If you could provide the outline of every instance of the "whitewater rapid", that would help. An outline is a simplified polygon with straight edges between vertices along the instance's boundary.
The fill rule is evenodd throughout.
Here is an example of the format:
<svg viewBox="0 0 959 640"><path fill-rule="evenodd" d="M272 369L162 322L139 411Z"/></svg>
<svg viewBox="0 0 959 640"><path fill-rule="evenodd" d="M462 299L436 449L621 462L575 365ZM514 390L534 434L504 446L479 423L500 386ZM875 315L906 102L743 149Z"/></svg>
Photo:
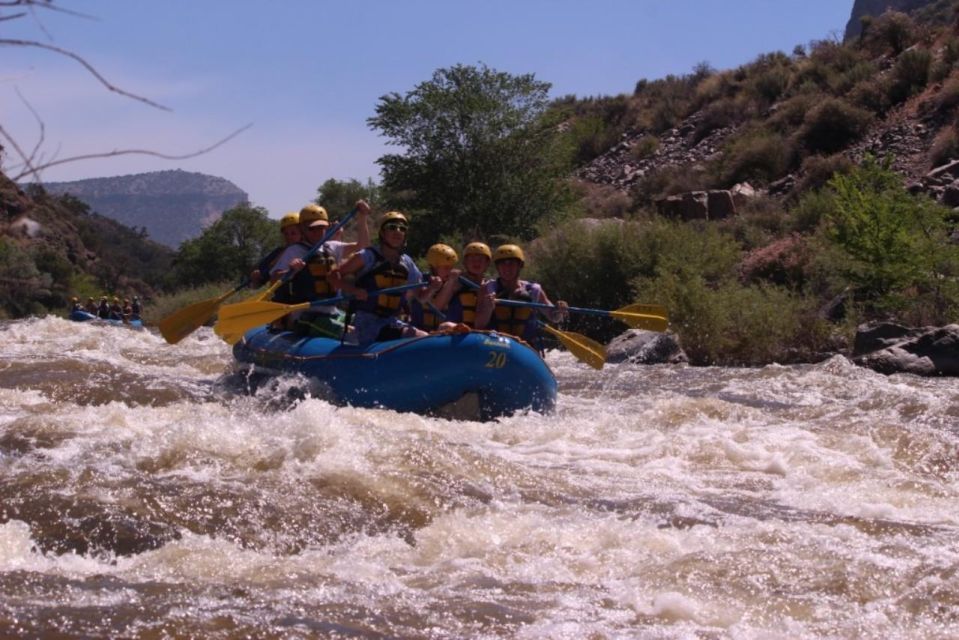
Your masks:
<svg viewBox="0 0 959 640"><path fill-rule="evenodd" d="M243 377L232 373L230 349L205 328L173 347L152 332L84 325L52 317L0 323L0 637L103 638L384 638L959 638L959 380L877 375L837 357L818 365L744 369L611 365L598 373L559 351L546 355L561 388L556 412L477 423L336 406L302 393L306 381L287 378L247 395Z"/></svg>

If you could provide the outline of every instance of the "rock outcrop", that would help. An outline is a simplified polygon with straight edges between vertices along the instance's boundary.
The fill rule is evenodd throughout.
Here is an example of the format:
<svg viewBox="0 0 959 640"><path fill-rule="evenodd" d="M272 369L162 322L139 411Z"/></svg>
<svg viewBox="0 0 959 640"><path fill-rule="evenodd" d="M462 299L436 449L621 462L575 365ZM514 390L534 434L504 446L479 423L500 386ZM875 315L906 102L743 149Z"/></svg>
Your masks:
<svg viewBox="0 0 959 640"><path fill-rule="evenodd" d="M628 362L635 364L667 364L688 363L688 357L682 349L675 335L670 333L660 333L636 329L630 329L612 340L606 347L607 361L611 363Z"/></svg>
<svg viewBox="0 0 959 640"><path fill-rule="evenodd" d="M844 38L848 40L859 36L861 32L861 18L865 16L877 17L886 11L890 10L906 12L912 11L932 3L935 0L855 0L851 15L846 27Z"/></svg>
<svg viewBox="0 0 959 640"><path fill-rule="evenodd" d="M907 373L923 376L959 376L959 325L953 324L942 327L912 328L892 323L880 323L861 326L858 330L854 346L853 361L857 364L884 374Z"/></svg>

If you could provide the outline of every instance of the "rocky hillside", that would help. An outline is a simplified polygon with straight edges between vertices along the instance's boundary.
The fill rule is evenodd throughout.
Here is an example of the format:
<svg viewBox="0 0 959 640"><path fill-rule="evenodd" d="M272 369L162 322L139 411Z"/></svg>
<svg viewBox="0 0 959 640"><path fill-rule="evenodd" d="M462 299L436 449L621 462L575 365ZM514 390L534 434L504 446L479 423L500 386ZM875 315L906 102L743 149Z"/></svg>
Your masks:
<svg viewBox="0 0 959 640"><path fill-rule="evenodd" d="M226 210L239 204L248 202L248 195L228 180L214 176L177 170L45 184L47 192L53 194L69 194L88 204L93 211L136 229L145 229L150 238L175 249L183 241L197 236L207 224L215 220Z"/></svg>
<svg viewBox="0 0 959 640"><path fill-rule="evenodd" d="M656 209L659 213L681 218L724 218L735 214L738 206L757 194L795 202L807 190L821 186L835 170L841 171L869 155L888 158L912 190L925 192L952 208L959 204L959 169L938 170L959 156L959 0L903 0L898 4L914 10L913 15L889 12L872 21L868 35L841 45L829 39L798 48L790 55L779 53L765 54L737 69L719 71L699 67L692 75L639 82L633 95L563 104L558 107L574 115L563 124L570 132L588 131L591 138L575 140L578 147L598 150L574 171L586 194L587 214L594 217L620 216L628 210ZM871 3L857 0L853 16L896 2ZM576 125L589 121L589 129Z"/></svg>
<svg viewBox="0 0 959 640"><path fill-rule="evenodd" d="M108 218L93 213L86 204L69 196L50 196L41 189L30 186L26 192L0 173L0 317L17 317L65 309L71 296L138 295L148 300L157 288L162 286L172 264L173 250L148 240L144 235Z"/></svg>

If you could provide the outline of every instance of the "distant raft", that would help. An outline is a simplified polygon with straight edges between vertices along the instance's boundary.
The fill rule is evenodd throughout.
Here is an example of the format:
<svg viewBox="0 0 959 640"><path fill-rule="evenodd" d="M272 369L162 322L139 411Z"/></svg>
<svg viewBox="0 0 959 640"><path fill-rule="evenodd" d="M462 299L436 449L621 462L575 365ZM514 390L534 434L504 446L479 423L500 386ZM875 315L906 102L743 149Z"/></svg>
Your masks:
<svg viewBox="0 0 959 640"><path fill-rule="evenodd" d="M141 318L133 319L126 322L114 319L104 319L100 318L96 315L86 311L78 310L73 310L69 315L69 320L80 322L89 322L93 324L120 326L138 330L143 329L143 324Z"/></svg>
<svg viewBox="0 0 959 640"><path fill-rule="evenodd" d="M440 334L375 343L361 347L322 337L307 338L290 332L275 332L264 327L250 331L234 347L234 356L243 370L270 375L294 372L324 383L334 403L362 407L376 407L423 414L444 413L444 408L458 404L472 407L477 415L464 415L459 411L452 413L456 417L472 417L488 420L526 410L544 413L552 411L556 402L557 382L549 367L536 351L522 341L492 332L472 332L456 334Z"/></svg>

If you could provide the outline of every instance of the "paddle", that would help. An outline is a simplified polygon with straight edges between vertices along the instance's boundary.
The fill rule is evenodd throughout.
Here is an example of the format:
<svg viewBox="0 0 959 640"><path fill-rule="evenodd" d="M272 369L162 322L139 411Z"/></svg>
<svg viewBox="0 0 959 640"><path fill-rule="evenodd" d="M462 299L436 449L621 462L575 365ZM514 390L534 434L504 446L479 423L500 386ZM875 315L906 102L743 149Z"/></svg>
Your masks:
<svg viewBox="0 0 959 640"><path fill-rule="evenodd" d="M211 320L221 304L228 298L249 285L249 279L245 278L239 285L223 295L192 304L177 311L162 319L158 325L162 336L170 344L176 344L188 335Z"/></svg>
<svg viewBox="0 0 959 640"><path fill-rule="evenodd" d="M324 244L336 234L357 212L357 208L353 207L336 225L333 225L315 245L301 258L303 262L307 262L322 248ZM262 293L255 298L256 301L263 301L272 296L279 287L288 282L296 275L296 271L289 269L283 276L283 277L275 282Z"/></svg>
<svg viewBox="0 0 959 640"><path fill-rule="evenodd" d="M225 306L221 309L215 331L221 338L232 344L238 341L250 329L272 322L293 312L309 309L310 307L331 305L355 297L348 294L343 294L336 297L291 305L266 301L248 301ZM388 295L426 286L430 283L418 282L368 292L368 296Z"/></svg>
<svg viewBox="0 0 959 640"><path fill-rule="evenodd" d="M668 327L668 320L665 314L665 309L654 305L648 305L634 304L612 311L596 309L568 307L568 312L610 317L623 321L632 328L637 328L664 333ZM551 310L558 310L557 306L540 303L517 300L497 299L496 304L515 307L527 307ZM662 310L662 314L646 312L650 309Z"/></svg>
<svg viewBox="0 0 959 640"><path fill-rule="evenodd" d="M171 314L160 321L159 326L161 334L168 343L175 344L200 327L210 321L222 303L236 293L249 285L249 278L245 278L239 285L230 291L220 296L192 304ZM303 258L305 262L316 253L323 245L329 239L356 214L357 210L354 208L344 216L342 220L326 232L323 237ZM276 289L284 283L289 281L296 274L291 270L255 299L263 300L271 296Z"/></svg>
<svg viewBox="0 0 959 640"><path fill-rule="evenodd" d="M596 369L602 369L606 361L605 348L599 343L584 335L578 333L559 330L537 319L538 326L556 337L575 357L589 366ZM479 288L479 284L461 276L460 281L463 285L472 288ZM507 301L496 299L494 303L499 304ZM549 305L540 305L549 308L556 308Z"/></svg>
<svg viewBox="0 0 959 640"><path fill-rule="evenodd" d="M543 322L538 321L540 328L555 336L576 358L595 369L602 369L606 361L605 348L599 343L586 336L578 333L559 330Z"/></svg>
<svg viewBox="0 0 959 640"><path fill-rule="evenodd" d="M624 322L632 328L640 328L664 333L668 326L668 315L665 307L658 305L634 303L612 311L598 309L571 307L567 308L569 312L615 318ZM497 299L495 303L507 306L538 308L550 310L558 310L557 306L529 301L502 299ZM460 275L459 281L467 287L478 288L477 284Z"/></svg>

